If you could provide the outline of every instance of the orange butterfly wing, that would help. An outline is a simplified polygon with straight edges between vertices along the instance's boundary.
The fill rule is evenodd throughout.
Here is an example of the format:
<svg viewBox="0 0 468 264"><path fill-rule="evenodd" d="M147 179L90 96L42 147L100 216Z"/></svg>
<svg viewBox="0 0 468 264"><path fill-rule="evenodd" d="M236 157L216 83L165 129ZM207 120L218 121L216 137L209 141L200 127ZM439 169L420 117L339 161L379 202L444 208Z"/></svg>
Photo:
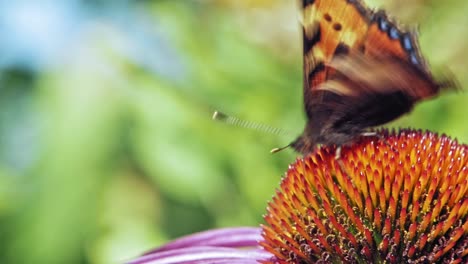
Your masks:
<svg viewBox="0 0 468 264"><path fill-rule="evenodd" d="M419 46L417 42L415 33L404 32L392 22L390 22L384 11L379 11L371 16L373 17L367 33L365 44L366 49L365 53L373 57L379 57L392 55L409 62L427 73L426 64L419 51Z"/></svg>
<svg viewBox="0 0 468 264"><path fill-rule="evenodd" d="M306 112L310 113L310 98L313 91L319 89L322 83L333 78L336 67L330 67L330 63L337 56L349 53L357 53L362 54L364 58L372 58L376 61L387 58L397 58L415 68L423 75L428 78L419 83L422 88L417 93L423 97L431 96L438 91L422 57L414 34L403 31L387 18L386 14L382 11L374 12L358 0L317 0L313 1L303 0L304 56L304 95ZM351 91L349 86L341 85L337 89L344 94L351 94L359 91ZM370 70L365 68L362 70Z"/></svg>
<svg viewBox="0 0 468 264"><path fill-rule="evenodd" d="M313 89L328 79L328 76L332 74L333 70L326 65L331 61L339 47L345 49L357 49L364 43L369 24L368 17L369 10L359 3L350 3L345 0L318 0L314 1L303 1L303 17L304 41L304 84L305 92L310 89Z"/></svg>

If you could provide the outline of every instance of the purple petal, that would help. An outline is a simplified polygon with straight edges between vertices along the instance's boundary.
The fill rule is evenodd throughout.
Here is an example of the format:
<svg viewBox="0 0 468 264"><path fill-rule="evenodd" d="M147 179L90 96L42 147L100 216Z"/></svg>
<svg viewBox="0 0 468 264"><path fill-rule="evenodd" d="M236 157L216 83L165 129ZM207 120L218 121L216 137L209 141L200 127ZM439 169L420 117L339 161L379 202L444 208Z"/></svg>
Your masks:
<svg viewBox="0 0 468 264"><path fill-rule="evenodd" d="M259 260L268 260L272 258L272 254L260 249L249 249L251 250L218 247L202 246L192 247L178 249L174 249L161 252L157 252L146 255L126 263L131 264L144 264L154 263L163 264L205 264L212 263L210 264L239 263L258 263Z"/></svg>
<svg viewBox="0 0 468 264"><path fill-rule="evenodd" d="M260 228L248 227L237 227L233 228L227 228L215 229L197 233L177 239L156 249L152 250L144 255L168 250L191 247L200 246L236 247L254 247L258 246L258 241L262 240Z"/></svg>

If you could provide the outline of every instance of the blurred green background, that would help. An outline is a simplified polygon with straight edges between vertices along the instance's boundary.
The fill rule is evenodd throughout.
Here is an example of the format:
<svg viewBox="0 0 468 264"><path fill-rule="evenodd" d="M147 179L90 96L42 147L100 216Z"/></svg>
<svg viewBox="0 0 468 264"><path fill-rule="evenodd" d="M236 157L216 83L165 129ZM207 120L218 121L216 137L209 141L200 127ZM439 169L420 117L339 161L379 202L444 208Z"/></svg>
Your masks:
<svg viewBox="0 0 468 264"><path fill-rule="evenodd" d="M0 263L119 263L178 236L214 227L247 225L256 226L261 223L266 204L287 167L298 156L291 149L271 156L269 149L290 143L293 137L265 134L215 122L210 119L213 110L218 109L244 119L264 123L299 134L304 124L302 109L302 47L296 0L244 0L90 1L65 0L61 1L1 1L0 9ZM433 0L368 0L369 6L386 8L406 25L419 24L421 47L437 75L450 70L456 75L462 87L468 87L468 49L468 2L464 0L437 1ZM445 95L417 106L414 112L390 125L436 130L468 142L467 93L462 92Z"/></svg>

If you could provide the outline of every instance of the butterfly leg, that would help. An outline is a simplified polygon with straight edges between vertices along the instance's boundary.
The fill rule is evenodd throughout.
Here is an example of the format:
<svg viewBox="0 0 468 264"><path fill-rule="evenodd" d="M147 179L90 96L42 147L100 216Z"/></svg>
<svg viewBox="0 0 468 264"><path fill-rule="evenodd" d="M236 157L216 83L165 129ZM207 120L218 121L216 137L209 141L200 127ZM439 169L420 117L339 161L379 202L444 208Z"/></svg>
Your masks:
<svg viewBox="0 0 468 264"><path fill-rule="evenodd" d="M340 160L341 156L341 152L342 148L343 147L339 146L336 148L335 155L335 160Z"/></svg>
<svg viewBox="0 0 468 264"><path fill-rule="evenodd" d="M383 137L376 132L372 131L367 131L369 132L363 132L359 134L360 136L365 137L376 137L380 139L384 139L384 141L387 145L388 144ZM341 157L342 145L338 145L335 152L335 160L339 160ZM346 143L343 145L349 145L352 143Z"/></svg>
<svg viewBox="0 0 468 264"><path fill-rule="evenodd" d="M371 131L367 131L369 132L364 132L360 134L363 137L378 137L379 139L382 138L377 132Z"/></svg>
<svg viewBox="0 0 468 264"><path fill-rule="evenodd" d="M376 133L378 132L371 131L367 131L369 132L365 132L361 133L361 136L364 137L377 137L378 139L383 141L384 143L385 144L393 150L391 151L397 152L397 151L387 140L383 135Z"/></svg>
<svg viewBox="0 0 468 264"><path fill-rule="evenodd" d="M374 131L366 131L368 132L363 132L359 135L362 137L376 137L380 140L384 140L383 141L386 145L390 146L390 145L383 136Z"/></svg>

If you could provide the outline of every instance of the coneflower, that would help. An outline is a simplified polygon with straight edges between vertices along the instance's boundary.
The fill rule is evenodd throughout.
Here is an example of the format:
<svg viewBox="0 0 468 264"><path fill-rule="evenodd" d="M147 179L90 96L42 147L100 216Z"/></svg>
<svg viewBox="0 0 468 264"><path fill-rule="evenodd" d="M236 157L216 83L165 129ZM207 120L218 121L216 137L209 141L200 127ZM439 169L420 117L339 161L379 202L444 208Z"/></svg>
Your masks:
<svg viewBox="0 0 468 264"><path fill-rule="evenodd" d="M335 148L324 146L309 156L299 159L290 166L268 208L265 217L266 224L261 228L234 228L209 231L182 238L157 249L129 263L263 263L468 263L468 166L468 146L444 136L429 132L402 130L397 133L383 130L378 132L379 137L364 137L351 145L343 148L339 160L335 159Z"/></svg>
<svg viewBox="0 0 468 264"><path fill-rule="evenodd" d="M460 144L447 137L428 132L405 130L396 133L383 130L379 132L381 139L365 138L349 147L344 147L340 159L335 159L334 148L323 147L314 154L296 161L289 169L272 201L268 205L263 232L264 241L259 242L265 249L275 255L275 259L263 263L468 263L468 178L468 146Z"/></svg>

